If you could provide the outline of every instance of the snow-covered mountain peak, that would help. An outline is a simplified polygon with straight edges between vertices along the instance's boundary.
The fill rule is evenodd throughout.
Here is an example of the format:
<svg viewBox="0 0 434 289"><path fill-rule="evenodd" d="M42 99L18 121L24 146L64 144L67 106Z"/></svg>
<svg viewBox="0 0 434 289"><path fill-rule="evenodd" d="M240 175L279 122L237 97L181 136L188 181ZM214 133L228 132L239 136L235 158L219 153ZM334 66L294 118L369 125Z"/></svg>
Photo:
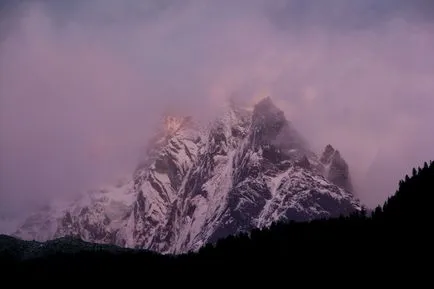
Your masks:
<svg viewBox="0 0 434 289"><path fill-rule="evenodd" d="M228 235L268 225L279 220L306 220L348 213L361 208L348 189L348 167L339 153L328 146L321 159L310 150L306 142L277 106L267 97L256 104L252 110L233 104L218 118L205 126L197 123L191 118L171 115L164 118L163 126L150 141L144 157L130 178L111 186L90 191L77 200L66 205L52 207L30 217L18 230L16 235L26 238L47 239L68 235L78 235L89 242L112 243L122 246L151 249L160 252L180 253L198 249L207 242L213 242Z"/></svg>

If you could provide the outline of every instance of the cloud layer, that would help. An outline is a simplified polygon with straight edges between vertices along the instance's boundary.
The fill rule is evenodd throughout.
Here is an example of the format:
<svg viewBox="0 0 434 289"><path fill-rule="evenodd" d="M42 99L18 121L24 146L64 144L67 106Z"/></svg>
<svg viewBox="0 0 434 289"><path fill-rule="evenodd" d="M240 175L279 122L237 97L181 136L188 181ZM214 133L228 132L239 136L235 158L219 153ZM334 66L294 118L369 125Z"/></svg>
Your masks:
<svg viewBox="0 0 434 289"><path fill-rule="evenodd" d="M395 191L398 180L414 166L434 156L433 110L434 106L434 28L430 12L434 10L429 1L309 1L291 0L211 1L131 1L93 0L89 1L27 1L20 5L7 1L0 5L0 72L0 210L6 213L26 212L36 204L58 195L71 195L128 171L134 166L142 147L153 130L160 114L169 109L176 109L203 119L217 115L227 98L235 96L250 101L269 94L319 152L329 142L339 149L350 164L360 199L370 206L377 204Z"/></svg>

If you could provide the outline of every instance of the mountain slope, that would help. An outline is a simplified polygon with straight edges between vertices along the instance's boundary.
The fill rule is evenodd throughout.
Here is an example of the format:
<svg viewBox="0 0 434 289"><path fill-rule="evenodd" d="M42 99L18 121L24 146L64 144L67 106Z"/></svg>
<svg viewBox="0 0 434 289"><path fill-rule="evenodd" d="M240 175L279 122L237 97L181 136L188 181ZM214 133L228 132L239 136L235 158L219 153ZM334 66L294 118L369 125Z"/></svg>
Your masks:
<svg viewBox="0 0 434 289"><path fill-rule="evenodd" d="M152 140L146 157L137 168L131 179L120 185L91 193L71 205L40 213L28 219L17 231L16 236L40 240L69 235L77 235L88 241L115 244L127 247L144 248L162 252L180 253L198 249L206 243L213 242L228 235L270 225L279 220L308 220L345 214L360 209L359 203L350 192L348 183L338 181L345 177L349 178L348 167L337 151L320 159L309 148L307 143L269 98L265 98L254 107L253 111L233 106L220 118L211 124L207 129L203 129L190 118L178 117L167 117L164 130Z"/></svg>

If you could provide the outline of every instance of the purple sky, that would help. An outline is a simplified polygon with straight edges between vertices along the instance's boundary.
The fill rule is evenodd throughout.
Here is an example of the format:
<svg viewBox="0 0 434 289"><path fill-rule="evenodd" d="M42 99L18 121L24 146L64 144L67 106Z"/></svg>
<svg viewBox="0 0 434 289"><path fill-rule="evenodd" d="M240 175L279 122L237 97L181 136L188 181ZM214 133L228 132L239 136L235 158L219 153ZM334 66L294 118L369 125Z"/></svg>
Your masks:
<svg viewBox="0 0 434 289"><path fill-rule="evenodd" d="M0 153L0 215L19 215L55 196L71 195L127 172L135 165L140 150L153 130L160 114L168 109L176 109L202 119L216 115L228 97L235 95L250 101L269 94L319 153L328 142L340 150L349 163L359 198L370 207L381 202L395 191L398 181L415 166L434 157L434 6L430 0L408 1L401 0L331 1L290 0L180 1L161 0L141 1L92 0L86 1L22 1L0 0Z"/></svg>

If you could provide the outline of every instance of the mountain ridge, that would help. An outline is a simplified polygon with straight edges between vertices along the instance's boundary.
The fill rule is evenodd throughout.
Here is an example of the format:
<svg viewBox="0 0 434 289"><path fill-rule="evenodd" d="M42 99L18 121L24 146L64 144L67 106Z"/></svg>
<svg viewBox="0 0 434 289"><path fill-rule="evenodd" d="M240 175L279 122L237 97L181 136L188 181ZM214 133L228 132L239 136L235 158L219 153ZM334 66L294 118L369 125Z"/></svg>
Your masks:
<svg viewBox="0 0 434 289"><path fill-rule="evenodd" d="M124 247L143 248L164 253L181 253L197 250L207 243L213 243L226 236L269 225L280 220L297 220L301 221L348 214L355 210L360 210L360 204L350 191L348 165L335 149L328 158L318 156L310 150L305 141L281 111L269 97L257 103L252 111L232 105L229 110L205 129L188 117L165 117L165 130L159 132L149 145L146 157L137 167L132 177L123 184L105 189L92 191L83 198L66 208L40 213L28 218L14 235L28 239L44 240L69 235L78 235L87 241L120 245ZM324 153L332 151L327 146Z"/></svg>

